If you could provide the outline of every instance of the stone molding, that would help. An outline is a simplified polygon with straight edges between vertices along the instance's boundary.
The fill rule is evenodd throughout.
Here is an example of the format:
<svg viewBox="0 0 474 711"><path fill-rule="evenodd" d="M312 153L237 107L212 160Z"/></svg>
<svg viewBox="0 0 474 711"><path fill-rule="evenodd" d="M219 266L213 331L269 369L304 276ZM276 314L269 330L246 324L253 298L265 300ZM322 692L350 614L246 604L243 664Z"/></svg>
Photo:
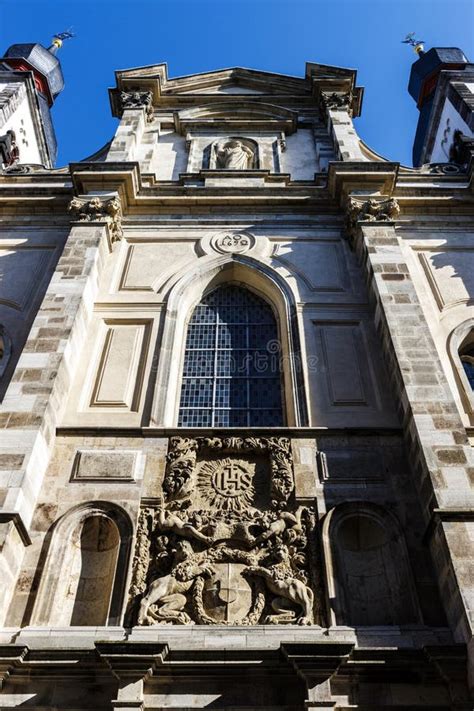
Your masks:
<svg viewBox="0 0 474 711"><path fill-rule="evenodd" d="M111 243L120 240L123 234L122 225L122 211L121 202L117 195L113 197L104 199L99 197L85 198L75 197L70 202L68 208L72 220L80 223L89 222L105 222L108 227L110 235Z"/></svg>

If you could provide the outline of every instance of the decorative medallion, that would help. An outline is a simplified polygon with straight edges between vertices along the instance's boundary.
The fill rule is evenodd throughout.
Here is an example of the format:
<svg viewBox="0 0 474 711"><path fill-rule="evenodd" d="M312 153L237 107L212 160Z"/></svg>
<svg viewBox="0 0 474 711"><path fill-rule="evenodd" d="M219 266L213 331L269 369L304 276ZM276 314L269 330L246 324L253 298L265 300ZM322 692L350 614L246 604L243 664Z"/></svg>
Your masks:
<svg viewBox="0 0 474 711"><path fill-rule="evenodd" d="M241 459L227 458L210 461L203 464L198 474L198 487L209 504L218 511L244 511L252 504L255 492L253 482L255 470L255 464Z"/></svg>
<svg viewBox="0 0 474 711"><path fill-rule="evenodd" d="M224 254L233 253L239 254L249 251L255 244L255 237L247 232L237 233L227 232L225 233L220 233L212 237L210 243L212 248L216 251Z"/></svg>

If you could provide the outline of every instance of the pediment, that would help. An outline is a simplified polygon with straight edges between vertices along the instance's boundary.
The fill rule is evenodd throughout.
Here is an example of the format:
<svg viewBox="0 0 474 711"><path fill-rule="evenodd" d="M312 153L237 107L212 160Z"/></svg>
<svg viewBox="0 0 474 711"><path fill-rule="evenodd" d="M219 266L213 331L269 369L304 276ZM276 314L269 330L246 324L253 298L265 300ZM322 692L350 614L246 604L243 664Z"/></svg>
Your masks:
<svg viewBox="0 0 474 711"><path fill-rule="evenodd" d="M304 77L297 77L288 75L237 67L173 78L169 78L166 64L158 64L145 67L116 71L116 87L109 90L113 113L117 116L121 116L120 91L148 91L152 93L153 106L157 107L161 105L170 106L173 100L176 105L190 105L193 101L193 97L199 97L199 101L215 102L219 95L237 103L240 97L254 97L255 104L266 98L269 103L284 103L279 97L316 97L320 91L352 92L354 96L355 115L358 115L363 91L355 86L356 74L355 70L312 63L307 63Z"/></svg>
<svg viewBox="0 0 474 711"><path fill-rule="evenodd" d="M269 131L270 128L290 134L296 130L297 122L297 116L296 112L272 104L260 102L256 104L250 101L241 100L238 104L231 102L215 103L174 112L174 116L176 131L182 135L193 129L200 128L209 128L218 129L222 127L228 130L234 128L246 128L256 130L263 128Z"/></svg>

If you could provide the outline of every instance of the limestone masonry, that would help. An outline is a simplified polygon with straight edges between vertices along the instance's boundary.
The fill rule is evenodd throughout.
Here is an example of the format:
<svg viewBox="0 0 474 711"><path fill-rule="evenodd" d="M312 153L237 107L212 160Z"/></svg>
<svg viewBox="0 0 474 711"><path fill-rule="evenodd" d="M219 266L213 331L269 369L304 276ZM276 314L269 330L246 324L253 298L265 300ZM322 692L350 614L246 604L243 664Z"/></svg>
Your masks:
<svg viewBox="0 0 474 711"><path fill-rule="evenodd" d="M0 63L0 699L0 710L85 711L218 709L228 711L301 711L305 709L472 710L474 695L474 67L456 47L419 51L408 88L420 111L412 169L381 157L360 140L352 122L361 112L363 94L353 70L307 62L303 78L237 68L170 79L164 64L117 72L109 101L119 124L112 140L91 158L55 169L56 142L49 109L64 86L56 49L23 43L9 48Z"/></svg>

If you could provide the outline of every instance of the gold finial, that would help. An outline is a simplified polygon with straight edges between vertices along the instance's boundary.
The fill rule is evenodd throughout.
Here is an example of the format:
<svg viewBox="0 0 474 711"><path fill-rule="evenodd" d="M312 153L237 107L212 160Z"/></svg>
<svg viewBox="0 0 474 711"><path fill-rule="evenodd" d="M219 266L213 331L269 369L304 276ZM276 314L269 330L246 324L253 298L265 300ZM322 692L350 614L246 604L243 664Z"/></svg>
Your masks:
<svg viewBox="0 0 474 711"><path fill-rule="evenodd" d="M53 54L57 54L55 53L62 47L64 40L70 39L75 36L71 28L63 32L55 34L52 40L52 43L48 50Z"/></svg>
<svg viewBox="0 0 474 711"><path fill-rule="evenodd" d="M420 56L424 54L424 41L415 39L415 32L410 32L412 33L407 34L406 38L401 42L408 44L413 47L414 50L417 55Z"/></svg>

